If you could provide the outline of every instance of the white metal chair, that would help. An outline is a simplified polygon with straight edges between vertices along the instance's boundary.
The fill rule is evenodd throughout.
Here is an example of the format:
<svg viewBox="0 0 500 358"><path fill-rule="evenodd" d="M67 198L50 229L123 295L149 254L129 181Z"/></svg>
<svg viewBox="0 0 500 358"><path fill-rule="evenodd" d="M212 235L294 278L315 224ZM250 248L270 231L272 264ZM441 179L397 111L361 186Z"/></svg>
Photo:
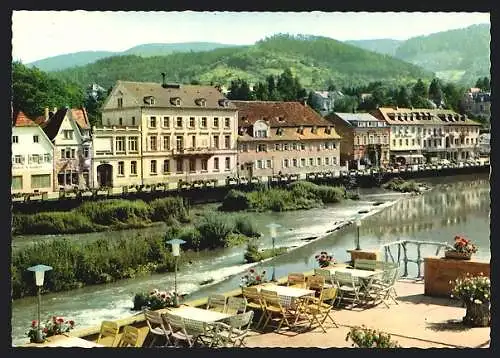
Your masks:
<svg viewBox="0 0 500 358"><path fill-rule="evenodd" d="M144 313L148 327L149 327L149 332L154 336L150 344L150 347L154 346L154 344L158 337L165 337L166 341L165 345L171 344L170 337L171 331L165 327L164 322L162 318L160 313L155 311L145 310Z"/></svg>
<svg viewBox="0 0 500 358"><path fill-rule="evenodd" d="M224 313L235 315L239 313L244 313L246 312L247 304L247 300L243 297L229 297L227 303L226 308Z"/></svg>
<svg viewBox="0 0 500 358"><path fill-rule="evenodd" d="M216 327L216 334L215 343L223 345L221 346L227 347L230 343L234 347L240 347L245 346L244 341L247 336L248 336L254 313L252 310L246 312L229 318L228 320L228 324L221 322L217 322L213 325Z"/></svg>
<svg viewBox="0 0 500 358"><path fill-rule="evenodd" d="M208 297L208 300L206 308L207 310L211 310L219 312L224 312L226 309L226 297L223 295L213 295Z"/></svg>
<svg viewBox="0 0 500 358"><path fill-rule="evenodd" d="M336 271L334 278L338 287L339 291L339 295L338 306L345 299L350 299L353 305L360 302L359 296L360 290L359 278L355 277L350 273Z"/></svg>
<svg viewBox="0 0 500 358"><path fill-rule="evenodd" d="M195 337L194 337L187 332L184 320L183 318L175 315L170 312L167 312L162 315L163 319L168 328L171 333L171 336L173 340L173 345L176 347L179 341L185 341L189 347L192 347L194 343L193 341Z"/></svg>

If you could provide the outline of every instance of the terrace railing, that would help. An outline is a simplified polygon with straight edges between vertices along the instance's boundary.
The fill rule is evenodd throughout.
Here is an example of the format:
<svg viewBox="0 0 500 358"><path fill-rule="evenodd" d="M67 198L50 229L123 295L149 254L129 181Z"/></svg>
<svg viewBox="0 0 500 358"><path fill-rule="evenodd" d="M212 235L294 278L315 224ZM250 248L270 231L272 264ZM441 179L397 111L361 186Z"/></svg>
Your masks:
<svg viewBox="0 0 500 358"><path fill-rule="evenodd" d="M453 249L453 247L447 243L443 242L412 240L400 240L381 245L380 251L384 250L385 260L387 262L391 261L401 267L401 261L404 265L404 271L401 277L408 277L408 263L413 263L417 265L417 278L423 278L422 271L422 264L424 260L422 256L422 246L432 246L436 247L435 256L438 256L440 252L443 248L448 249ZM416 258L409 258L408 253L409 249L412 252L416 251ZM396 251L397 249L397 255L395 258Z"/></svg>

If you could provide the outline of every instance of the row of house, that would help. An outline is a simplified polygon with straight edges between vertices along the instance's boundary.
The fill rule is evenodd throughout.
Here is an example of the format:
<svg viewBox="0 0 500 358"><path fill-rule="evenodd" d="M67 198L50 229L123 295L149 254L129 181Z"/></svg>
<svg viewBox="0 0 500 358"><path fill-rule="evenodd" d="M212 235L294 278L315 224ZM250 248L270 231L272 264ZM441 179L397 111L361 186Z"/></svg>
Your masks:
<svg viewBox="0 0 500 358"><path fill-rule="evenodd" d="M438 158L463 160L476 156L479 124L450 111L425 109L381 108L371 113L336 113L324 118L304 102L230 101L216 88L210 86L170 84L164 83L152 83L117 81L102 108L102 126L90 128L85 109L59 109L33 121L20 112L14 116L12 143L12 192L50 191L70 187L115 187L202 180L225 181L227 177L264 177L283 174L300 174L319 172L337 172L352 164L386 165L397 160L410 163Z"/></svg>

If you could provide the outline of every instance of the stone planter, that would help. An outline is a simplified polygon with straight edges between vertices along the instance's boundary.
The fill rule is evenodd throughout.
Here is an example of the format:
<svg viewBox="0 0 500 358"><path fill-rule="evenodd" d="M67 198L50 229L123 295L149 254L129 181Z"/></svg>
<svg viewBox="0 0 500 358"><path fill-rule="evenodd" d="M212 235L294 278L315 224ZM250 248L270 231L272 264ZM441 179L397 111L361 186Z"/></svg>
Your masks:
<svg viewBox="0 0 500 358"><path fill-rule="evenodd" d="M490 325L491 316L490 309L490 303L480 303L482 304L471 302L466 302L466 314L463 318L463 323L470 326L477 327L486 327Z"/></svg>
<svg viewBox="0 0 500 358"><path fill-rule="evenodd" d="M445 251L445 258L453 259L466 260L470 260L472 254L470 253L463 253L450 250L449 251Z"/></svg>

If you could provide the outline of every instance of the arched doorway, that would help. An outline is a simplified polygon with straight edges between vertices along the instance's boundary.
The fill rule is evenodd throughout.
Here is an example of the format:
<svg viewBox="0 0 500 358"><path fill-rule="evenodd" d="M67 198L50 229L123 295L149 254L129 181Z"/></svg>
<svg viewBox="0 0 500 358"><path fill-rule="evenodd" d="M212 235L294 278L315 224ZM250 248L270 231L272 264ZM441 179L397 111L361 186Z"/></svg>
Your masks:
<svg viewBox="0 0 500 358"><path fill-rule="evenodd" d="M111 187L113 186L112 179L112 169L113 171L112 165L108 164L100 164L97 168L97 182L100 188L101 187Z"/></svg>

